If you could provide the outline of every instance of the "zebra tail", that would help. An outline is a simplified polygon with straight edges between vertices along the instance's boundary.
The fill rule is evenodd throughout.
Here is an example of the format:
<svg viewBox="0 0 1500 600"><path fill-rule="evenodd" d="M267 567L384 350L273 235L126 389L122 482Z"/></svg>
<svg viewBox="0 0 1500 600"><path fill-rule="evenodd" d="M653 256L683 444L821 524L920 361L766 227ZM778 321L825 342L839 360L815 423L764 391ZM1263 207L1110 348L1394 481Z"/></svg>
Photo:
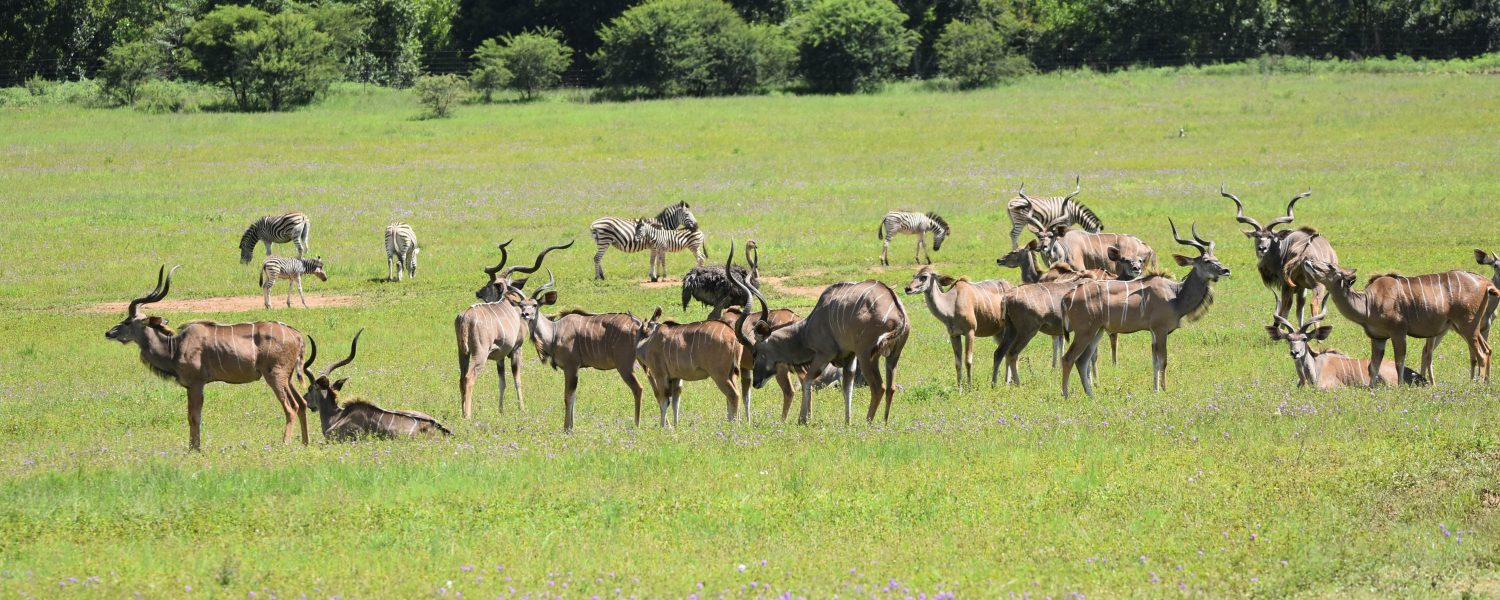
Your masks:
<svg viewBox="0 0 1500 600"><path fill-rule="evenodd" d="M877 239L882 240L884 239L884 222L882 221L877 227Z"/></svg>
<svg viewBox="0 0 1500 600"><path fill-rule="evenodd" d="M263 268L259 273L258 280L258 286L264 289L264 280L265 272Z"/></svg>

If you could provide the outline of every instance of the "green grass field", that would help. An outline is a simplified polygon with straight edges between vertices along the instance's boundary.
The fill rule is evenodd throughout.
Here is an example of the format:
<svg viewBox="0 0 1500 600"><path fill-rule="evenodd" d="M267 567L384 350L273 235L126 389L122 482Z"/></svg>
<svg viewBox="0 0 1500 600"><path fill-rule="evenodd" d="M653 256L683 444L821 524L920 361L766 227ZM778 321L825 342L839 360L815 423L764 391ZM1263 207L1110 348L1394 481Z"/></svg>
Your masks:
<svg viewBox="0 0 1500 600"><path fill-rule="evenodd" d="M1500 249L1494 202L1500 195L1500 85L1493 76L1191 76L1153 73L1037 76L997 90L958 94L899 88L880 95L463 106L452 120L419 120L416 101L404 93L348 87L320 106L295 113L166 115L47 106L0 111L0 314L5 318L0 405L0 596L418 597L838 597L1157 596L1500 596L1499 425L1492 386L1467 382L1467 352L1455 335L1440 348L1435 387L1327 393L1299 389L1285 346L1265 339L1272 299L1254 274L1254 254L1217 187L1222 180L1264 221L1309 187L1297 223L1319 227L1360 274L1475 269L1471 248ZM607 282L593 282L588 224L598 215L638 216L680 199L692 202L718 261L732 240L758 239L771 301L806 313L814 299L803 289L872 276L899 287L911 278L912 237L893 243L893 268L879 268L875 226L888 208L941 210L956 229L935 265L950 275L1019 278L993 262L1008 246L1003 205L1022 181L1038 194L1063 193L1076 175L1110 230L1138 234L1164 255L1176 252L1166 222L1196 223L1237 276L1220 283L1209 315L1171 336L1170 392L1151 393L1149 337L1123 336L1119 366L1101 365L1098 397L1062 399L1044 339L1023 354L1023 387L956 391L947 340L919 298L906 298L913 325L890 423L843 425L838 391L819 392L808 428L773 417L774 385L758 393L755 423L724 424L721 398L709 382L686 384L682 426L660 431L648 396L642 427L632 427L629 394L612 372L583 373L577 432L562 435L561 376L526 356L526 411L498 414L493 368L476 385L476 418L461 419L452 318L471 303L505 238L528 259L544 245L577 238L580 244L551 258L563 306L699 319L707 309L680 310L678 287L644 287L646 255L606 255ZM312 251L329 262L330 282L307 284L312 294L355 296L351 306L228 313L151 310L174 321L282 319L340 354L357 329L366 328L348 394L432 414L456 430L448 441L346 444L281 445L281 412L264 384L209 386L202 453L188 453L184 389L149 375L132 348L102 338L124 312L95 309L148 291L160 264L181 264L170 299L258 295L255 268L238 264L238 236L252 218L291 209L310 214ZM423 246L419 279L386 285L382 227L396 218L414 224ZM1368 341L1356 327L1334 314L1334 345L1368 357ZM981 339L975 365L987 375L993 342ZM669 260L675 279L691 265L680 253Z"/></svg>

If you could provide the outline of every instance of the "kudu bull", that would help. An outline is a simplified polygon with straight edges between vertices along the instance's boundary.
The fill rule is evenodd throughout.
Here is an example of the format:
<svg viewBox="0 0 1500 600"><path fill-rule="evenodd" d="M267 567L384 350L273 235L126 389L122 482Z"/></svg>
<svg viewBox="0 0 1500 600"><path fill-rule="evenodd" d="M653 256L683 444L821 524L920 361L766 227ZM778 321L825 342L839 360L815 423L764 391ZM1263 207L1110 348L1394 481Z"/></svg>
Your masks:
<svg viewBox="0 0 1500 600"><path fill-rule="evenodd" d="M546 255L554 250L566 249L574 243L548 247L539 254L531 267L517 266L504 268L508 259L507 242L499 246L503 257L498 265L484 269L490 280L474 294L482 303L472 305L455 318L454 325L458 348L459 378L462 412L465 419L472 417L472 389L480 369L490 360L496 361L499 381L499 410L503 414L506 383L505 360L509 359L519 408L524 412L524 398L519 373L522 351L527 335L527 326L520 317L519 304L525 299L520 290L526 281L512 281L513 274L531 274L539 269Z"/></svg>
<svg viewBox="0 0 1500 600"><path fill-rule="evenodd" d="M1459 270L1409 277L1391 274L1375 275L1361 292L1352 290L1357 278L1354 270L1311 259L1302 266L1313 278L1327 286L1331 300L1345 318L1361 326L1371 341L1372 349L1369 369L1371 386L1377 385L1387 341L1392 343L1397 370L1405 370L1406 337L1425 338L1420 374L1429 382L1435 382L1432 369L1432 355L1442 337L1450 330L1456 331L1468 342L1471 364L1471 378L1483 377L1488 382L1491 347L1483 335L1484 324L1493 308L1500 291L1491 281L1477 274Z"/></svg>
<svg viewBox="0 0 1500 600"><path fill-rule="evenodd" d="M1298 201L1311 195L1310 190L1293 197L1286 207L1286 215L1273 219L1263 226L1258 221L1245 215L1242 201L1234 195L1226 192L1221 184L1220 195L1233 201L1237 209L1236 220L1253 228L1242 233L1254 243L1257 257L1257 269L1263 282L1278 298L1275 314L1286 319L1294 300L1296 305L1296 315L1299 323L1303 318L1308 289L1312 291L1311 308L1314 313L1323 313L1324 287L1304 271L1302 265L1310 259L1330 264L1338 264L1338 258L1330 243L1314 229L1304 228L1277 231L1276 227L1291 223L1294 219L1294 206Z"/></svg>
<svg viewBox="0 0 1500 600"><path fill-rule="evenodd" d="M1173 255L1179 266L1191 266L1192 270L1183 282L1178 282L1164 276L1151 275L1134 281L1092 280L1085 282L1066 296L1063 303L1065 326L1075 335L1063 358L1062 393L1067 398L1071 370L1077 364L1085 393L1092 398L1093 384L1093 359L1101 331L1120 333L1151 331L1155 391L1162 391L1166 388L1167 337L1185 322L1192 322L1204 315L1212 303L1212 283L1232 273L1214 255L1214 242L1202 239L1193 226L1192 240L1181 239L1169 218L1175 242L1199 250L1198 257Z"/></svg>
<svg viewBox="0 0 1500 600"><path fill-rule="evenodd" d="M1008 281L994 280L971 282L964 278L955 278L941 274L928 266L923 266L904 289L907 295L923 294L929 311L945 326L952 346L957 382L960 387L971 384L975 337L995 337L997 342L1003 326L1005 297L1016 287ZM992 371L992 387L996 383L1001 354L997 348Z"/></svg>
<svg viewBox="0 0 1500 600"><path fill-rule="evenodd" d="M673 428L678 424L682 382L710 379L725 396L728 420L734 422L739 402L739 391L734 384L740 373L741 354L744 350L730 326L716 319L685 324L661 320L662 309L658 307L649 320L643 323L638 331L637 358L652 385L660 410L660 424L664 429L667 425L667 409L671 407Z"/></svg>
<svg viewBox="0 0 1500 600"><path fill-rule="evenodd" d="M1326 310L1296 328L1281 315L1272 315L1276 325L1265 327L1272 341L1286 341L1299 378L1298 386L1311 385L1321 389L1329 389L1347 386L1368 386L1370 382L1369 360L1352 358L1336 350L1330 349L1319 352L1311 350L1308 343L1313 340L1326 340L1332 332L1333 326L1316 326L1327 315ZM1379 376L1386 385L1395 385L1400 382L1423 385L1426 379L1411 369L1402 369L1399 378L1397 368L1392 362L1381 366Z"/></svg>
<svg viewBox="0 0 1500 600"><path fill-rule="evenodd" d="M778 327L772 324L767 303L758 289L731 275L734 281L757 299L761 307L759 318L753 326L753 339L744 333L747 314L742 313L734 327L735 333L754 356L753 385L759 389L782 366L797 368L806 373L819 374L831 363L843 369L842 386L845 402L845 424L851 421L854 366L863 372L872 392L866 420L872 422L884 397L886 422L895 391L894 374L910 332L909 322L905 309L895 291L878 281L836 283L825 290L806 319ZM803 397L798 423L806 424L810 415L813 377L803 377ZM886 357L884 377L878 370L880 356ZM731 273L733 248L725 269Z"/></svg>
<svg viewBox="0 0 1500 600"><path fill-rule="evenodd" d="M163 265L154 291L129 302L126 318L106 332L105 337L123 344L135 343L139 348L141 361L158 377L173 380L187 389L191 450L201 450L200 426L205 384L216 382L242 384L264 379L281 405L285 415L284 444L292 439L294 414L300 426L304 445L308 443L304 398L292 386L291 379L298 374L298 362L303 353L303 339L300 332L282 323L265 321L227 325L204 321L193 321L183 324L178 332L171 331L162 317L140 315L140 306L160 302L170 291L172 272L166 272Z"/></svg>
<svg viewBox="0 0 1500 600"><path fill-rule="evenodd" d="M349 441L364 437L398 438L419 436L452 435L450 431L433 417L417 411L390 410L357 399L340 406L337 396L347 382L346 378L331 382L330 377L335 370L352 362L355 358L360 331L352 340L349 356L335 363L316 376L311 369L317 354L315 339L308 335L310 353L302 368L310 383L305 397L311 410L319 414L323 433L328 441Z"/></svg>
<svg viewBox="0 0 1500 600"><path fill-rule="evenodd" d="M521 317L529 326L531 339L542 361L563 372L565 380L564 398L565 408L564 431L571 431L574 425L578 372L585 367L600 370L615 370L633 393L635 425L639 425L643 389L635 377L637 335L642 325L640 320L627 313L592 314L580 311L565 312L554 319L540 314L541 307L556 304L555 280L549 270L549 282L536 290L520 308Z"/></svg>

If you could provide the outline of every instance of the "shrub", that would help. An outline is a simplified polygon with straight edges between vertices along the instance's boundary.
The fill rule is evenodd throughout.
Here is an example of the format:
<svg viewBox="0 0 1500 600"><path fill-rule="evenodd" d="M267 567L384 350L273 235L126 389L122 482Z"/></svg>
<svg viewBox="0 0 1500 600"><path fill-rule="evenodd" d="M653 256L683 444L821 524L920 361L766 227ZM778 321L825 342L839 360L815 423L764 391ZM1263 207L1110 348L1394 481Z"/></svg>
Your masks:
<svg viewBox="0 0 1500 600"><path fill-rule="evenodd" d="M781 26L763 24L755 24L749 29L754 40L756 55L756 64L760 87L773 87L781 85L789 81L796 62L797 48Z"/></svg>
<svg viewBox="0 0 1500 600"><path fill-rule="evenodd" d="M413 89L417 94L421 103L428 108L429 116L437 118L443 118L451 115L453 105L458 101L462 94L466 83L455 74L421 76L417 79Z"/></svg>
<svg viewBox="0 0 1500 600"><path fill-rule="evenodd" d="M35 97L41 97L49 95L50 92L56 88L57 84L44 78L39 75L33 75L25 80L24 86L30 96Z"/></svg>
<svg viewBox="0 0 1500 600"><path fill-rule="evenodd" d="M170 80L156 79L147 82L141 86L135 106L138 110L154 114L199 112L205 106L212 105L220 100L220 94L213 87Z"/></svg>
<svg viewBox="0 0 1500 600"><path fill-rule="evenodd" d="M234 39L239 34L260 29L270 17L268 13L254 7L231 5L223 5L206 14L192 26L184 38L184 45L191 56L184 65L197 80L227 87L240 107L248 110L253 104L250 97L249 82L250 73L237 61Z"/></svg>
<svg viewBox="0 0 1500 600"><path fill-rule="evenodd" d="M648 0L625 12L600 31L602 46L592 57L600 68L603 82L619 90L642 89L655 96L732 94L753 90L761 83L758 63L757 37L739 14L721 0Z"/></svg>
<svg viewBox="0 0 1500 600"><path fill-rule="evenodd" d="M160 47L151 42L135 41L115 45L110 48L98 73L101 80L103 93L121 104L130 105L136 102L139 91L144 84L157 77L163 57Z"/></svg>
<svg viewBox="0 0 1500 600"><path fill-rule="evenodd" d="M966 22L954 20L946 26L936 43L940 73L952 79L962 88L973 88L992 84L1004 79L1021 75L1030 71L1030 62L1023 57L1011 55L1000 33L988 22Z"/></svg>
<svg viewBox="0 0 1500 600"><path fill-rule="evenodd" d="M794 17L795 36L798 44L799 68L810 87L816 91L843 92L872 89L897 74L910 63L917 40L917 35L902 26L905 16L890 0L817 0L806 12Z"/></svg>
<svg viewBox="0 0 1500 600"><path fill-rule="evenodd" d="M508 87L521 92L526 98L533 98L537 91L553 88L561 83L563 72L571 65L572 50L559 39L560 34L555 30L543 30L505 37L498 53L511 75Z"/></svg>
<svg viewBox="0 0 1500 600"><path fill-rule="evenodd" d="M474 90L482 95L483 102L490 103L494 92L508 84L512 76L505 63L503 49L495 39L488 39L483 42L473 55L475 66L469 77L469 84Z"/></svg>
<svg viewBox="0 0 1500 600"><path fill-rule="evenodd" d="M325 91L339 74L337 59L331 52L331 37L317 30L316 25L309 17L294 13L283 13L271 17L259 28L237 34L232 38L236 61L246 73L247 86L253 107L277 111L308 104Z"/></svg>

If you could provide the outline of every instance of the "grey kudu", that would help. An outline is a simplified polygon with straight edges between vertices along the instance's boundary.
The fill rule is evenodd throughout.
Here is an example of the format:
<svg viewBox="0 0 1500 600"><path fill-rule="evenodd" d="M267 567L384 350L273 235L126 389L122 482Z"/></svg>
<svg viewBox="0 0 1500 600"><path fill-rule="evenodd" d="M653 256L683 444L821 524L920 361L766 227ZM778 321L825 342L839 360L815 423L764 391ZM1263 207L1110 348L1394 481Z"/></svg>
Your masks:
<svg viewBox="0 0 1500 600"><path fill-rule="evenodd" d="M434 418L422 412L385 409L372 403L356 400L340 405L337 398L348 379L330 380L331 373L354 361L361 330L352 338L349 356L334 363L317 376L311 369L318 353L315 339L308 335L310 353L302 368L310 383L305 397L311 410L319 414L323 434L328 441L349 441L364 437L398 438L403 437L452 435L450 431Z"/></svg>

